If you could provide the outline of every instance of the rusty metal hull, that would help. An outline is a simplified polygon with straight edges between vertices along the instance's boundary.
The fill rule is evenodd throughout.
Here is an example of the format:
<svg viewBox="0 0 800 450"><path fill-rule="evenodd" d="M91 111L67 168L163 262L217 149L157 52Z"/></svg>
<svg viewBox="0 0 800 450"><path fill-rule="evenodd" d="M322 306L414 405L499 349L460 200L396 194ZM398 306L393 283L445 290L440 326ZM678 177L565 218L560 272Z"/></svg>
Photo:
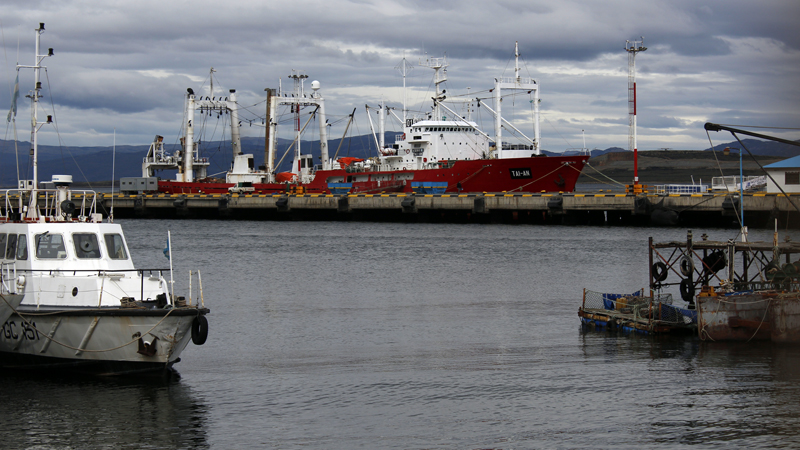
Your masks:
<svg viewBox="0 0 800 450"><path fill-rule="evenodd" d="M770 305L778 295L776 292L766 291L747 294L726 296L718 295L697 297L698 323L699 336L702 340L719 341L738 341L767 340L771 339L771 328Z"/></svg>
<svg viewBox="0 0 800 450"><path fill-rule="evenodd" d="M778 296L772 301L770 314L771 338L773 342L788 343L800 343L800 293L791 293Z"/></svg>
<svg viewBox="0 0 800 450"><path fill-rule="evenodd" d="M192 337L193 322L198 316L206 314L209 310L192 307L156 310L149 310L122 308L104 308L100 310L86 310L30 311L22 307L6 321L0 330L0 367L7 370L38 370L42 372L58 373L64 371L102 375L121 375L140 374L161 375L169 373Z"/></svg>

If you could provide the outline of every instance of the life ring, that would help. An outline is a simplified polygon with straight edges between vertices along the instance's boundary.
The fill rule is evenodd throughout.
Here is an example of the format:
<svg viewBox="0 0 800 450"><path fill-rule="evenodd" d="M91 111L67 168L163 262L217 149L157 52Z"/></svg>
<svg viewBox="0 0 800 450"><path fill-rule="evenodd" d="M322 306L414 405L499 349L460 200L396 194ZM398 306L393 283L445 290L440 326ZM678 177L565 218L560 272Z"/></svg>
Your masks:
<svg viewBox="0 0 800 450"><path fill-rule="evenodd" d="M681 273L685 276L689 276L693 273L694 265L693 260L687 256L683 256L681 259L679 264Z"/></svg>
<svg viewBox="0 0 800 450"><path fill-rule="evenodd" d="M661 261L657 261L659 262L654 263L652 267L653 278L656 283L660 283L666 279L668 275L667 265Z"/></svg>
<svg viewBox="0 0 800 450"><path fill-rule="evenodd" d="M191 334L192 342L196 345L202 345L206 342L208 334L208 321L204 316L200 315L193 320L192 325Z"/></svg>
<svg viewBox="0 0 800 450"><path fill-rule="evenodd" d="M410 153L410 149L405 149L405 153L408 154Z"/></svg>
<svg viewBox="0 0 800 450"><path fill-rule="evenodd" d="M406 135L407 134L403 133L401 139L401 140L405 141L406 139Z"/></svg>
<svg viewBox="0 0 800 450"><path fill-rule="evenodd" d="M685 302L693 303L694 301L695 288L693 283L690 283L690 280L687 278L681 281L680 286L680 291L681 297Z"/></svg>

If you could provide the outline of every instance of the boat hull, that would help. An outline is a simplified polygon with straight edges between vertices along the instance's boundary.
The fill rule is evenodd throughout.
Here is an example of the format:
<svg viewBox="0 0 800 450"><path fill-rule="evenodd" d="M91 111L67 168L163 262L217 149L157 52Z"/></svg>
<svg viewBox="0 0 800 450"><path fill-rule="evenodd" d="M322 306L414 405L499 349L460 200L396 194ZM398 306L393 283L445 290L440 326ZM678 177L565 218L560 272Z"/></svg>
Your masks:
<svg viewBox="0 0 800 450"><path fill-rule="evenodd" d="M11 316L18 307L24 298L24 295L18 294L0 294L0 323L5 323Z"/></svg>
<svg viewBox="0 0 800 450"><path fill-rule="evenodd" d="M697 296L698 326L700 338L704 340L717 341L738 341L767 340L771 339L771 328L770 305L779 294L772 292L756 292L748 294L724 296Z"/></svg>
<svg viewBox="0 0 800 450"><path fill-rule="evenodd" d="M800 343L800 294L795 293L778 296L771 304L770 316L771 334L771 338L773 342L786 343Z"/></svg>
<svg viewBox="0 0 800 450"><path fill-rule="evenodd" d="M265 194L287 192L300 186L305 193L331 193L330 183L348 183L350 193L415 192L414 183L436 183L442 186L447 193L464 192L514 192L527 193L550 192L572 192L589 156L542 156L540 157L452 161L445 163L439 168L415 170L380 171L320 170L316 172L313 180L309 183L297 185L283 183L253 184L253 194ZM234 183L159 181L159 191L170 194L200 193L211 194L227 194Z"/></svg>
<svg viewBox="0 0 800 450"><path fill-rule="evenodd" d="M106 308L98 310L74 309L64 309L56 311L30 310L22 307L5 322L0 333L0 367L6 370L36 370L43 373L77 372L98 375L163 375L171 373L173 366L192 338L193 323L198 317L206 314L209 310L191 307L168 309Z"/></svg>

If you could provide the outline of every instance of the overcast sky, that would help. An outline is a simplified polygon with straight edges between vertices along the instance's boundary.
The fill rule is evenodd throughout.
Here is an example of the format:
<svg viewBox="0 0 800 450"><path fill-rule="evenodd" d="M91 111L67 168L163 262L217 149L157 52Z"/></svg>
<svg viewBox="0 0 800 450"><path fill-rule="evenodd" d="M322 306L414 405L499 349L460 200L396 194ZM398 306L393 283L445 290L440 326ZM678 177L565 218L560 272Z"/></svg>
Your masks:
<svg viewBox="0 0 800 450"><path fill-rule="evenodd" d="M703 123L800 128L800 4L797 0L643 1L496 0L436 1L401 0L251 1L105 0L61 1L27 0L4 4L1 15L5 70L0 71L0 104L5 112L9 108L16 63L33 64L34 29L44 21L43 50L53 46L56 55L43 61L49 71L42 75L45 100L53 99L61 143L71 146L112 145L114 129L117 144L148 144L157 133L173 143L181 130L185 88L207 95L209 69L214 66L216 95L236 88L243 111L242 136L264 136L263 128L246 122L253 118L260 125L266 88L292 87L287 76L296 68L321 82L333 138L344 132L343 117L356 108L355 133L369 132L364 105L377 106L381 99L401 109L403 79L396 67L404 56L416 66L407 77L409 109L429 112L433 70L418 65L421 56L448 57L448 96L464 93L487 97L495 76L514 76L514 41L519 41L523 75L535 78L541 86L541 130L543 149L554 151L583 147L582 129L588 148L628 147L628 59L625 42L643 37L647 50L636 57L639 149L700 149L710 147ZM24 141L30 139L29 104L25 96L34 84L32 70L21 71L18 134ZM525 132L530 134L530 97L526 94L504 100L503 111ZM40 142L58 144L54 127L44 126ZM798 140L800 132L791 130L761 130L766 133ZM711 133L714 145L732 140L729 133ZM481 118L485 131L494 135L487 118ZM288 136L291 125L285 125L280 136ZM14 138L9 127L4 138Z"/></svg>

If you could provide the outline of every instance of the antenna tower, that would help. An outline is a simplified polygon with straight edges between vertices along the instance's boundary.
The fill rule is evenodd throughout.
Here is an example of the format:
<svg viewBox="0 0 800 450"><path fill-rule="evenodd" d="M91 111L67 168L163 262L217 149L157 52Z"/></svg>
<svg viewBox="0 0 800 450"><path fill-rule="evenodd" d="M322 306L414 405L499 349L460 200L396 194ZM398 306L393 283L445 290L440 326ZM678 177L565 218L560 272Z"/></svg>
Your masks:
<svg viewBox="0 0 800 450"><path fill-rule="evenodd" d="M625 49L628 53L629 68L628 85L629 123L629 150L633 151L634 155L634 185L639 185L638 170L637 129L637 122L636 89L635 72L635 57L638 52L648 50L643 45L643 36L639 41L635 41L626 40Z"/></svg>
<svg viewBox="0 0 800 450"><path fill-rule="evenodd" d="M406 77L409 71L415 68L410 64L408 62L404 56L401 62L394 68L400 71L403 77L403 126L405 126L407 118L407 107L406 84Z"/></svg>

